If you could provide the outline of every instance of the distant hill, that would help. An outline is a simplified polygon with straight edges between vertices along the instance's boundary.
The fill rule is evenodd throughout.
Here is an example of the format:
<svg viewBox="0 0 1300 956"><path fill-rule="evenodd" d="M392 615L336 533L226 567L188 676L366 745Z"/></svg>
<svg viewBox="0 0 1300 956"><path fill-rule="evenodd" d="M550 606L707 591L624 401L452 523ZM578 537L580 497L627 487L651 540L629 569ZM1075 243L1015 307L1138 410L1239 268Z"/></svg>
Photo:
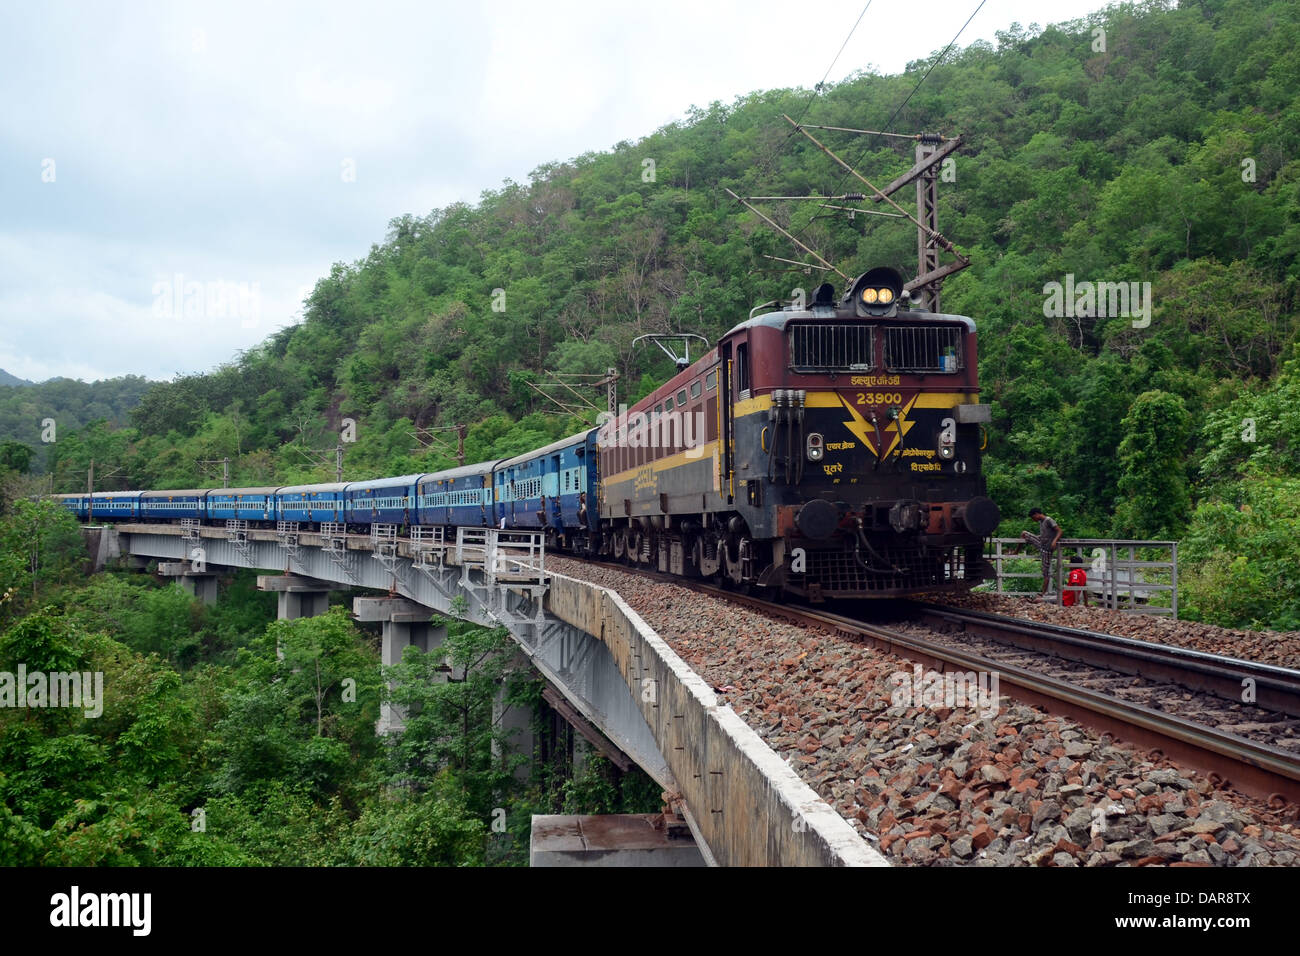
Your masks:
<svg viewBox="0 0 1300 956"><path fill-rule="evenodd" d="M5 380L22 388L0 388L0 441L18 441L34 451L33 472L41 473L47 465L47 454L55 445L46 440L52 436L55 441L65 442L80 429L91 422L104 421L110 429L121 429L129 423L129 413L154 384L142 376L127 376L90 383L64 378L52 378L40 383L33 383L5 375ZM53 420L56 431L47 433L47 420Z"/></svg>
<svg viewBox="0 0 1300 956"><path fill-rule="evenodd" d="M14 376L0 368L0 386L29 386L35 383Z"/></svg>

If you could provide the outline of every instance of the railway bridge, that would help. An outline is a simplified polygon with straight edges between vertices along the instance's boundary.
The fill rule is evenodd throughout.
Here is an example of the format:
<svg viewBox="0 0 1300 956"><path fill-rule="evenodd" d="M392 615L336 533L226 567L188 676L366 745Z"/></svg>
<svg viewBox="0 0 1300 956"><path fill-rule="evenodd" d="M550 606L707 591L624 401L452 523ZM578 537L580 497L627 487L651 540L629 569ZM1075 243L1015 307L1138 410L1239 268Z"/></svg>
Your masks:
<svg viewBox="0 0 1300 956"><path fill-rule="evenodd" d="M540 535L461 527L455 539L444 539L440 529L418 529L409 537L398 537L396 525L375 525L369 535L347 534L344 525L323 525L311 532L283 522L275 531L232 520L224 529L189 521L176 525L129 523L85 529L97 569L119 556L142 564L152 560L199 598L215 601L217 576L235 568L261 569L258 586L278 593L280 618L295 618L324 612L329 589L373 589L377 597L356 599L353 612L359 619L383 622L383 663L395 663L409 644L434 650L440 637L427 624L436 613L487 626L505 626L523 654L548 683L560 711L590 725L661 785L692 833L703 860L710 865L887 866L885 859L802 781L614 591L547 571ZM400 714L384 710L380 731L400 727Z"/></svg>

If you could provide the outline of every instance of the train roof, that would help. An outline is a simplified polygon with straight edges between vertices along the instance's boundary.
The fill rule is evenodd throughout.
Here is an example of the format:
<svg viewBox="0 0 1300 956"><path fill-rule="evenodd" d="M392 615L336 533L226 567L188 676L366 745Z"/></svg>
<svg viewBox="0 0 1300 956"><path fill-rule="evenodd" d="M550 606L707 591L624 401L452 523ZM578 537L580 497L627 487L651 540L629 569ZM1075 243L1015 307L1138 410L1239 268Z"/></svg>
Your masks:
<svg viewBox="0 0 1300 956"><path fill-rule="evenodd" d="M347 483L346 491L359 491L377 488L387 488L408 486L416 483L426 476L423 472L409 475L393 477L372 479Z"/></svg>
<svg viewBox="0 0 1300 956"><path fill-rule="evenodd" d="M347 482L335 482L331 483L307 484L281 487L277 490L282 494L297 493L340 493L345 490L348 484Z"/></svg>
<svg viewBox="0 0 1300 956"><path fill-rule="evenodd" d="M138 497L143 493L139 491L94 491L93 496L99 498Z"/></svg>
<svg viewBox="0 0 1300 956"><path fill-rule="evenodd" d="M501 460L494 460L475 464L460 466L456 468L424 475L420 481L437 480L446 480L487 474L494 469Z"/></svg>
<svg viewBox="0 0 1300 956"><path fill-rule="evenodd" d="M145 491L140 493L142 498L148 498L152 499L157 498L192 497L200 497L208 494L210 489L184 489L180 490L171 490Z"/></svg>
<svg viewBox="0 0 1300 956"><path fill-rule="evenodd" d="M273 494L279 491L281 486L262 486L259 487L210 489L208 493L210 497L213 496L221 496L226 497L233 496L256 495L264 495Z"/></svg>
<svg viewBox="0 0 1300 956"><path fill-rule="evenodd" d="M843 314L845 310L823 306L803 310L785 309L762 314L737 324L724 335L724 339L738 332L755 327L770 327L782 329L792 320L819 320L866 322L888 324L892 322L936 321L959 322L965 324L970 332L975 331L975 321L967 316L916 310L900 311L892 315L870 316L858 316L854 314Z"/></svg>
<svg viewBox="0 0 1300 956"><path fill-rule="evenodd" d="M539 449L530 451L498 463L497 467L503 467L528 461L577 444L584 444L589 435L599 429L589 428L578 433L559 440Z"/></svg>

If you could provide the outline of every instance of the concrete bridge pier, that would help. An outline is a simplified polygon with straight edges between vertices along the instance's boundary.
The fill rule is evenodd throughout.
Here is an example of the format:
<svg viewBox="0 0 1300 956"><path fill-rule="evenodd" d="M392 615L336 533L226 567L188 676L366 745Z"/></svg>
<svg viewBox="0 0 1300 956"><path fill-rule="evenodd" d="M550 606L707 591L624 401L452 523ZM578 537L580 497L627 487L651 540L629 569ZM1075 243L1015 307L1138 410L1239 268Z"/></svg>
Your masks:
<svg viewBox="0 0 1300 956"><path fill-rule="evenodd" d="M215 604L218 594L218 569L210 565L202 565L203 570L195 570L195 565L188 560L169 562L159 562L158 573L163 576L177 578L182 587L190 594L206 604Z"/></svg>
<svg viewBox="0 0 1300 956"><path fill-rule="evenodd" d="M433 614L430 609L404 598L380 598L354 597L353 615L360 622L382 622L382 664L387 667L399 663L407 646L414 646L426 653L438 652L446 638L447 630L445 626L430 626ZM402 708L384 702L377 726L377 733L385 734L403 729L405 715Z"/></svg>
<svg viewBox="0 0 1300 956"><path fill-rule="evenodd" d="M531 759L536 747L533 725L533 713L531 708L523 708L507 704L506 699L507 686L512 672L531 672L533 668L525 655L516 649L493 701L493 724L504 733L510 749L528 756L530 760L522 763L514 771L515 778L526 782L530 774ZM503 758L502 748L494 737L493 744L493 757L499 760Z"/></svg>
<svg viewBox="0 0 1300 956"><path fill-rule="evenodd" d="M81 530L86 546L91 572L101 572L109 562L122 556L120 539L116 528L110 525L101 526L82 526Z"/></svg>
<svg viewBox="0 0 1300 956"><path fill-rule="evenodd" d="M277 592L277 620L295 620L301 618L318 616L328 611L328 595L333 586L328 582L292 574L278 575L259 575L257 581L258 590Z"/></svg>

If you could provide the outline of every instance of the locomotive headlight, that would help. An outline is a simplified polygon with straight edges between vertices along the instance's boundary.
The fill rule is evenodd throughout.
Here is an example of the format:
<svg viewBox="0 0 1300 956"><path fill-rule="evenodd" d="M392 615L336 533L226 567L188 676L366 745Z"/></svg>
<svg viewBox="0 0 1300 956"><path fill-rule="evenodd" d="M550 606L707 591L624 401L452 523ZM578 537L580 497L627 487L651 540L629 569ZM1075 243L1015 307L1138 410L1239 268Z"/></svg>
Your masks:
<svg viewBox="0 0 1300 956"><path fill-rule="evenodd" d="M939 455L942 459L951 460L955 455L955 448L953 444L940 443L938 450Z"/></svg>
<svg viewBox="0 0 1300 956"><path fill-rule="evenodd" d="M853 281L851 300L859 317L890 315L896 310L896 303L904 287L902 276L896 270L886 267L877 267L869 270Z"/></svg>
<svg viewBox="0 0 1300 956"><path fill-rule="evenodd" d="M823 436L819 433L814 432L808 435L806 441L806 453L809 460L815 462L820 461L824 455L824 447Z"/></svg>

